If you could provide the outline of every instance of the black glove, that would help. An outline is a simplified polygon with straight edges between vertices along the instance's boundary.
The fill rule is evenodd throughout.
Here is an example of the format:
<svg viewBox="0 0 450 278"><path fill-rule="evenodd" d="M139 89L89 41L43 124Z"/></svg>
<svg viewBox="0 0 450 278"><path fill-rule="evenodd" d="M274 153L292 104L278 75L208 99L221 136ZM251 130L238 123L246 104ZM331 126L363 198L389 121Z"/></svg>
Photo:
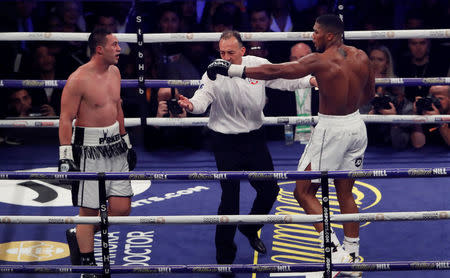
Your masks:
<svg viewBox="0 0 450 278"><path fill-rule="evenodd" d="M129 168L129 172L130 171L134 170L137 163L137 154L133 148L132 150L132 146L130 142L129 136L127 133L123 135L122 134L122 138L126 144L128 149L127 154L127 159Z"/></svg>
<svg viewBox="0 0 450 278"><path fill-rule="evenodd" d="M208 66L207 71L208 78L211 80L215 80L217 74L220 74L225 76L245 78L245 66L232 64L229 62L225 60L221 59L217 59L214 61Z"/></svg>
<svg viewBox="0 0 450 278"><path fill-rule="evenodd" d="M59 172L80 171L79 167L75 164L73 157L72 146L70 145L63 145L59 147L59 157L58 170Z"/></svg>

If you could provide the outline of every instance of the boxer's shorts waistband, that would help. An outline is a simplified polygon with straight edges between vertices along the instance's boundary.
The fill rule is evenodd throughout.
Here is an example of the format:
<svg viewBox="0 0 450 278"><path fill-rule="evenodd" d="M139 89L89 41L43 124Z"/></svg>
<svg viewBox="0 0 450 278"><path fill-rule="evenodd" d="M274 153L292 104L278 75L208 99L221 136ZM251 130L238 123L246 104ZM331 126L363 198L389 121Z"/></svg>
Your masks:
<svg viewBox="0 0 450 278"><path fill-rule="evenodd" d="M105 127L87 127L75 126L72 138L72 142L74 145L85 146L97 146L110 145L121 141L121 137L119 131L119 125L117 121L113 125Z"/></svg>
<svg viewBox="0 0 450 278"><path fill-rule="evenodd" d="M318 113L318 119L319 117L318 123L322 126L336 127L339 126L348 126L353 124L360 123L362 120L360 116L359 110L347 115L330 115L322 114Z"/></svg>

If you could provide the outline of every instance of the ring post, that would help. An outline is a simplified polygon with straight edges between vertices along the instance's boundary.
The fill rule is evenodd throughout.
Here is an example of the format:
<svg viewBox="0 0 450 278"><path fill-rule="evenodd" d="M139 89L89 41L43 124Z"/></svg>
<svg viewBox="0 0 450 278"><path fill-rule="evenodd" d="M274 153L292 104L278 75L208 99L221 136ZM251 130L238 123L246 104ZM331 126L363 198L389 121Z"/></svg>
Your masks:
<svg viewBox="0 0 450 278"><path fill-rule="evenodd" d="M332 266L331 251L331 237L330 214L329 196L328 175L328 171L322 171L321 174L322 201L323 212L324 244L325 265L324 278L332 278L332 271L331 264Z"/></svg>
<svg viewBox="0 0 450 278"><path fill-rule="evenodd" d="M102 173L98 173L99 181L99 193L100 215L101 220L100 224L101 238L102 249L102 253L103 273L105 278L111 278L110 259L109 253L108 232L108 213L106 199L106 190L105 177L105 173L101 172Z"/></svg>

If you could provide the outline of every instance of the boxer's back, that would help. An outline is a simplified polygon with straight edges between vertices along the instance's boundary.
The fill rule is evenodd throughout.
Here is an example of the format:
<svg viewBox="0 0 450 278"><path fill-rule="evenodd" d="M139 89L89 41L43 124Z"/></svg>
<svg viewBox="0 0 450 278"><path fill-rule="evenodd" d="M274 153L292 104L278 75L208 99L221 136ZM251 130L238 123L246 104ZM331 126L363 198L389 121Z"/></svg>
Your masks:
<svg viewBox="0 0 450 278"><path fill-rule="evenodd" d="M332 115L346 115L354 112L361 106L365 104L366 99L371 96L366 96L369 79L369 60L366 54L362 51L350 46L340 45L341 46L328 48L324 53L320 54L320 69L315 72L320 91L320 103L319 112L323 114Z"/></svg>

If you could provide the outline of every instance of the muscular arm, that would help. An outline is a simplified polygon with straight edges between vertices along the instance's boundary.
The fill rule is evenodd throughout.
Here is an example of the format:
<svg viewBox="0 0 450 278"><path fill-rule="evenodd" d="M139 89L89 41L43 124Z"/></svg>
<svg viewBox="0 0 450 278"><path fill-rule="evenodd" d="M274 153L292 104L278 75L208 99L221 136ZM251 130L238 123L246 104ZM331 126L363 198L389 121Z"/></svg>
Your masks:
<svg viewBox="0 0 450 278"><path fill-rule="evenodd" d="M296 61L278 64L265 64L255 67L245 67L245 76L248 77L261 80L270 80L278 78L290 79L294 79L303 77L309 74L313 74L317 69L320 62L320 54L314 53L306 56Z"/></svg>
<svg viewBox="0 0 450 278"><path fill-rule="evenodd" d="M439 131L441 135L445 142L446 142L447 146L450 146L450 129L447 122L439 127Z"/></svg>
<svg viewBox="0 0 450 278"><path fill-rule="evenodd" d="M372 63L370 61L365 53L364 54L364 59L368 66L368 77L366 85L364 89L363 96L361 100L360 106L362 106L368 104L370 100L372 100L375 95L375 76Z"/></svg>
<svg viewBox="0 0 450 278"><path fill-rule="evenodd" d="M120 99L117 104L117 120L119 124L119 131L120 135L122 135L126 134L126 131L124 123L124 114L122 106L122 99ZM116 74L117 74L119 86L119 95L120 93L120 87L121 77L120 72L118 68L114 66L113 69Z"/></svg>
<svg viewBox="0 0 450 278"><path fill-rule="evenodd" d="M119 124L119 129L120 135L122 135L126 134L126 132L124 124L124 115L122 107L122 100L121 98L117 105L117 120Z"/></svg>
<svg viewBox="0 0 450 278"><path fill-rule="evenodd" d="M421 125L414 125L413 130L411 133L411 143L413 147L417 149L421 148L425 145L426 141L426 137L424 133L423 134L423 129Z"/></svg>
<svg viewBox="0 0 450 278"><path fill-rule="evenodd" d="M71 145L72 129L72 122L75 118L77 114L80 104L82 96L82 88L80 79L77 78L77 73L73 73L69 78L64 88L62 93L61 104L61 110L59 124L59 137L60 145Z"/></svg>

